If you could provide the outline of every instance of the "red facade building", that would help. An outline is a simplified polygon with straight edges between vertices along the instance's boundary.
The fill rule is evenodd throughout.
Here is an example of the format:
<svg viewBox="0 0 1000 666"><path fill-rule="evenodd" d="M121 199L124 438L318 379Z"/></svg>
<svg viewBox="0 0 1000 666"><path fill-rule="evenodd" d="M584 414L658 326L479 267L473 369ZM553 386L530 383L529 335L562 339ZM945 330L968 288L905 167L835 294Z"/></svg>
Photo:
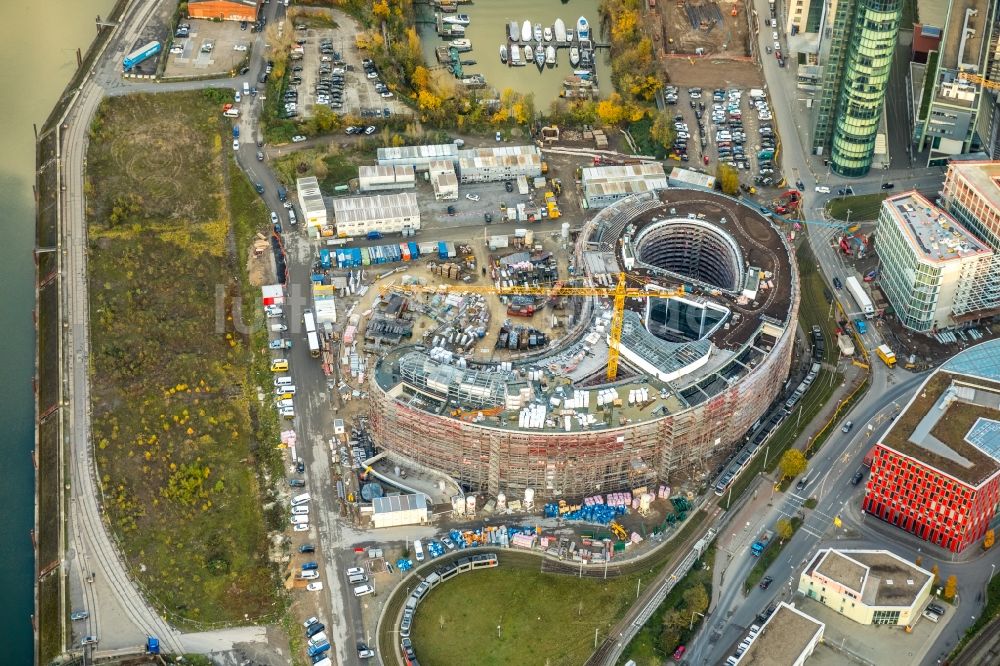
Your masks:
<svg viewBox="0 0 1000 666"><path fill-rule="evenodd" d="M863 503L864 511L912 533L925 540L957 553L982 538L995 511L1000 490L1000 470L996 471L976 487L922 462L916 458L880 444L875 447L870 477Z"/></svg>
<svg viewBox="0 0 1000 666"><path fill-rule="evenodd" d="M890 429L874 448L870 475L862 507L865 512L953 552L959 552L983 537L996 511L1000 493L1000 463L997 459L998 442L995 435L1000 412L995 408L1000 398L1000 384L977 377L938 370L924 383Z"/></svg>

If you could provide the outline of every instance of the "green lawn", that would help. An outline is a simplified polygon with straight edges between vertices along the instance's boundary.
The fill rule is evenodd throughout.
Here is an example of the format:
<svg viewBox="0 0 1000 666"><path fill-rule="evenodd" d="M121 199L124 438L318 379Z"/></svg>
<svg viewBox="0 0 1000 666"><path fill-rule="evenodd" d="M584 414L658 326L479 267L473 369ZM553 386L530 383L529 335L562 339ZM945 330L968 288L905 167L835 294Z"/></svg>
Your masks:
<svg viewBox="0 0 1000 666"><path fill-rule="evenodd" d="M197 627L199 622L240 622L272 617L277 609L276 575L268 560L259 479L274 469L273 432L256 416L256 371L267 355L233 326L235 301L253 302L244 278L245 245L252 229L267 227L266 213L245 196L250 184L230 164L230 123L221 116L218 92L122 96L106 99L93 123L88 158L91 349L93 432L103 503L132 570L155 604L175 621Z"/></svg>
<svg viewBox="0 0 1000 666"><path fill-rule="evenodd" d="M342 152L338 150L331 152L322 148L301 150L270 161L270 165L286 187L293 188L297 178L308 176L316 176L324 193L328 195L332 194L336 186L347 185L349 180L358 178L358 165L371 162L371 157L354 151Z"/></svg>
<svg viewBox="0 0 1000 666"><path fill-rule="evenodd" d="M412 637L420 661L431 666L465 666L469 664L504 666L523 663L576 666L585 662L594 649L594 632L597 627L600 641L606 638L608 630L635 599L636 576L605 580L546 574L533 570L500 568L460 575L431 591L421 604L413 624Z"/></svg>
<svg viewBox="0 0 1000 666"><path fill-rule="evenodd" d="M877 219L882 201L888 196L887 192L834 198L827 205L827 211L834 219L848 221L848 212L850 209L850 216L849 220L859 222Z"/></svg>

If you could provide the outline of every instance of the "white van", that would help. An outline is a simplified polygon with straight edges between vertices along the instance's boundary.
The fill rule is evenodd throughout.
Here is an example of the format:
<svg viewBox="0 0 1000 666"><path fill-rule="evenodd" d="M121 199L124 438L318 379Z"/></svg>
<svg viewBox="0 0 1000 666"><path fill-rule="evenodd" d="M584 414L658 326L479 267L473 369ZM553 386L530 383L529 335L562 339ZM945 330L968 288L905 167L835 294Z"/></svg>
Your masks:
<svg viewBox="0 0 1000 666"><path fill-rule="evenodd" d="M274 387L293 385L293 378L289 376L279 376L274 379Z"/></svg>
<svg viewBox="0 0 1000 666"><path fill-rule="evenodd" d="M249 96L250 94L250 87L249 83L245 81L244 83L243 81L243 95L245 96Z"/></svg>
<svg viewBox="0 0 1000 666"><path fill-rule="evenodd" d="M360 574L356 574L349 577L349 583L355 585L361 584L362 583L366 583L368 580L366 575Z"/></svg>
<svg viewBox="0 0 1000 666"><path fill-rule="evenodd" d="M365 574L365 569L358 567L351 567L346 570L346 575L350 577L352 576L363 575Z"/></svg>
<svg viewBox="0 0 1000 666"><path fill-rule="evenodd" d="M363 596L374 593L374 587L370 584L364 584L354 588L354 594L358 597Z"/></svg>
<svg viewBox="0 0 1000 666"><path fill-rule="evenodd" d="M309 515L309 507L306 503L306 505L302 505L296 506L292 508L292 515Z"/></svg>
<svg viewBox="0 0 1000 666"><path fill-rule="evenodd" d="M294 525L309 524L309 515L293 515L291 518L291 523Z"/></svg>
<svg viewBox="0 0 1000 666"><path fill-rule="evenodd" d="M291 503L292 506L296 506L307 503L311 500L311 495L308 493L304 493L293 497L292 496Z"/></svg>
<svg viewBox="0 0 1000 666"><path fill-rule="evenodd" d="M416 560L420 562L424 561L425 557L421 542L420 540L414 540L414 549Z"/></svg>

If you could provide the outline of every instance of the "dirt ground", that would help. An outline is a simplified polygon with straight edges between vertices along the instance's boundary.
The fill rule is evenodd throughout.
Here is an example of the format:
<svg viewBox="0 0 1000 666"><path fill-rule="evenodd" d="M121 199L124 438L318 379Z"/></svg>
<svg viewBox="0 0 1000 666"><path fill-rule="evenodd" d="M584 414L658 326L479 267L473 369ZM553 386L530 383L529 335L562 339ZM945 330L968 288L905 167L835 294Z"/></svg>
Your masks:
<svg viewBox="0 0 1000 666"><path fill-rule="evenodd" d="M708 0L688 0L677 3L667 0L658 4L656 9L648 11L644 17L647 22L647 30L662 54L697 54L701 48L704 55L725 54L738 57L747 57L748 25L744 3L731 0L722 0L715 2ZM693 28L689 12L702 17L712 17L708 23L703 22L698 28ZM734 4L737 8L737 16L731 16Z"/></svg>
<svg viewBox="0 0 1000 666"><path fill-rule="evenodd" d="M745 89L762 87L764 81L760 70L756 64L748 60L737 59L711 58L694 59L685 57L673 57L662 60L669 77L669 82L678 86L727 87L736 87Z"/></svg>

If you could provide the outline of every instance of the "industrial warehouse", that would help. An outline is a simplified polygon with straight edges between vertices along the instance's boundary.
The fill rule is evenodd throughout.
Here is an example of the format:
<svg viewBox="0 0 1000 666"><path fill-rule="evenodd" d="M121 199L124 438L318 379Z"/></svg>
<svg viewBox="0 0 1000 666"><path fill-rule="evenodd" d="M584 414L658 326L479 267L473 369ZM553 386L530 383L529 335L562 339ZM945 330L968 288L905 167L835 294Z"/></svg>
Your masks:
<svg viewBox="0 0 1000 666"><path fill-rule="evenodd" d="M796 269L785 239L759 212L730 198L700 190L666 189L617 200L588 222L576 239L573 262L585 272L585 283L607 287L564 291L606 298L574 298L568 328L548 345L532 348L537 333L511 331L502 341L513 351L501 362L488 362L444 348L446 342L388 347L369 375L369 422L374 443L389 454L442 472L472 490L512 497L534 492L547 499L655 484L704 484L781 391L791 360L799 298ZM629 298L619 319L606 304L617 289ZM608 337L620 332L620 355L609 354ZM451 307L461 307L459 296L447 296ZM434 294L434 287L418 293Z"/></svg>

